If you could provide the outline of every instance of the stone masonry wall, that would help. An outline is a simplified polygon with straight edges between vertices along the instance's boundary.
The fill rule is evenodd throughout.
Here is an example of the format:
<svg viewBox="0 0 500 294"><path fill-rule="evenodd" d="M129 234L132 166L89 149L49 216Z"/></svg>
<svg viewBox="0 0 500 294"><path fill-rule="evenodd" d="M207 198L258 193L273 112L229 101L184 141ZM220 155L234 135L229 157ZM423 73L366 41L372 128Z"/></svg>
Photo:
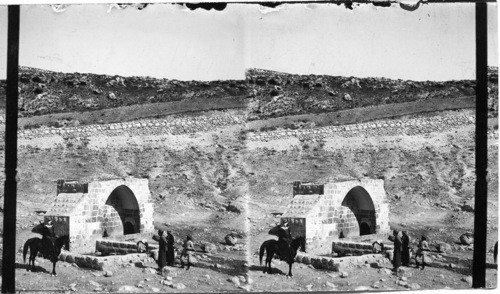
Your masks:
<svg viewBox="0 0 500 294"><path fill-rule="evenodd" d="M298 252L295 261L301 263L309 265L309 264L318 269L324 269L333 271L337 272L341 271L361 265L366 264L378 263L387 262L387 259L381 254L370 254L359 256L351 256L339 258L335 258L323 256L319 256L307 254L302 252Z"/></svg>
<svg viewBox="0 0 500 294"><path fill-rule="evenodd" d="M96 240L96 251L98 251L105 255L112 253L120 255L126 254L137 253L137 243L131 242L121 242L109 240ZM154 244L147 244L150 250L158 249L158 245Z"/></svg>
<svg viewBox="0 0 500 294"><path fill-rule="evenodd" d="M65 251L63 250L59 256L59 260L69 263L74 264L81 268L86 268L96 270L104 270L107 268L121 264L126 264L130 263L143 262L147 261L150 257L150 254L146 253L137 253L124 255L114 256L107 256L103 257L97 256L82 255L77 253Z"/></svg>
<svg viewBox="0 0 500 294"><path fill-rule="evenodd" d="M60 136L64 139L81 138L102 135L107 136L130 135L144 135L169 134L176 135L212 131L222 127L240 125L243 129L247 118L244 114L226 113L222 112L216 114L191 117L187 116L174 116L162 119L151 119L103 125L99 124L82 126L57 128L51 127L44 127L37 129L25 129L18 132L19 139L29 139L54 136ZM464 110L459 112L448 112L438 116L391 120L381 120L373 122L339 126L331 126L293 130L283 130L256 132L252 131L247 134L247 139L251 141L265 141L290 137L295 137L306 140L311 139L320 139L333 136L351 137L363 135L370 136L395 135L415 135L428 133L436 131L444 131L451 128L475 124L475 116L473 110ZM4 129L0 127L0 131Z"/></svg>
<svg viewBox="0 0 500 294"><path fill-rule="evenodd" d="M440 132L451 128L474 124L475 122L475 116L472 111L465 111L456 113L447 113L440 116L412 118L410 119L388 120L381 120L373 122L339 126L328 126L308 129L288 130L280 130L264 132L249 132L247 136L248 140L255 141L262 141L280 139L291 137L295 137L306 140L311 139L321 139L326 137L335 136L349 137L360 136L407 135L416 135L439 131Z"/></svg>
<svg viewBox="0 0 500 294"><path fill-rule="evenodd" d="M376 234L389 233L389 209L383 184L383 180L372 179L357 180L324 184L324 195L320 195L319 201L308 212L306 218L306 245L307 251L316 254L331 254L331 242L339 239L341 230L345 238L356 237L360 235L359 224L355 214L349 207L342 206L342 203L349 191L356 187L362 187L368 194L374 206L376 221ZM295 203L296 206L301 204Z"/></svg>
<svg viewBox="0 0 500 294"><path fill-rule="evenodd" d="M374 253L373 252L372 244L367 243L353 242L336 241L332 243L332 253L334 252L342 256L347 254L356 255L362 255ZM386 250L393 250L393 245L384 244Z"/></svg>
<svg viewBox="0 0 500 294"><path fill-rule="evenodd" d="M389 206L383 183L383 180L375 179L363 179L358 181L349 181L337 183L329 183L325 184L325 194L330 196L329 199L328 205L332 205L335 207L340 207L347 193L353 188L359 186L363 187L368 193L372 199L375 209L377 225L376 229L376 233L389 233Z"/></svg>
<svg viewBox="0 0 500 294"><path fill-rule="evenodd" d="M43 127L38 129L31 129L21 130L17 133L20 139L27 139L36 138L54 135L59 135L66 139L79 138L100 135L110 136L127 134L132 135L154 135L159 133L176 135L183 134L212 131L222 127L234 125L244 125L245 121L245 116L240 114L228 113L220 113L215 115L195 116L170 117L163 119L152 119L110 124L99 124L82 126L54 128Z"/></svg>
<svg viewBox="0 0 500 294"><path fill-rule="evenodd" d="M341 206L336 209L334 216L334 222L337 223L337 237L338 239L342 231L344 237L357 236L360 234L358 221L354 213L349 208L344 206Z"/></svg>
<svg viewBox="0 0 500 294"><path fill-rule="evenodd" d="M124 185L128 187L133 193L136 198L139 205L140 217L140 232L153 232L153 204L150 198L150 193L147 179L134 179L124 179L105 181L89 182L88 195L83 200L70 218L70 236L72 243L72 247L78 252L88 252L93 244L94 238L102 238L103 233L105 228L111 228L121 235L123 231L122 222L117 212L110 206L105 204L110 194L119 186Z"/></svg>

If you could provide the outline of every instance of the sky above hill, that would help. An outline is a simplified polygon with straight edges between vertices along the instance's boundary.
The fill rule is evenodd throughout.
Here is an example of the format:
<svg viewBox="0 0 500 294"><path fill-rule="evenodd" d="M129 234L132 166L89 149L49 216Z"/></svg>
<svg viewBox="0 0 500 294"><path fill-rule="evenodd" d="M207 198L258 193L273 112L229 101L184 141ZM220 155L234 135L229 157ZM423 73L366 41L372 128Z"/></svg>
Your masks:
<svg viewBox="0 0 500 294"><path fill-rule="evenodd" d="M446 3L422 5L414 11L403 10L397 3L388 8L360 4L351 10L339 5L285 5L277 9L265 9L258 5L230 5L223 11L188 10L178 5L150 5L141 11L131 7L124 9L110 8L106 5L72 5L57 14L50 6L35 5L21 7L20 65L65 72L84 72L133 76L147 76L184 80L244 79L245 68L260 68L302 74L322 74L365 77L385 77L398 79L431 80L475 79L475 12L473 4ZM497 7L492 4L489 10L489 65L498 66ZM0 40L6 39L7 7L0 6ZM0 43L0 78L5 78L6 42Z"/></svg>

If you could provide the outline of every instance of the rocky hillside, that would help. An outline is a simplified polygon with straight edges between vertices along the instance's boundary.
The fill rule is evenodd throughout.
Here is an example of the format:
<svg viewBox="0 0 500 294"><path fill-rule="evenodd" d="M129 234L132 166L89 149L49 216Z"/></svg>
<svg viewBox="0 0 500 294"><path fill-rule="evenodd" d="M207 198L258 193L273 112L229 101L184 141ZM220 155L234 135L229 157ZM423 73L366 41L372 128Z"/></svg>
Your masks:
<svg viewBox="0 0 500 294"><path fill-rule="evenodd" d="M452 245L453 255L466 260L473 256L469 248L454 243L459 235L473 227L474 165L474 111L469 103L465 109L445 109L429 108L422 114L419 108L398 118L380 117L370 107L356 113L362 105L406 105L414 101L429 101L428 107L450 98L474 97L474 81L418 82L373 78L365 79L323 76L303 76L249 69L246 81L183 82L134 77L103 76L88 74L66 74L22 68L20 112L25 127L20 131L19 142L17 245L30 237L33 224L41 220L56 193L56 180L63 178L86 180L133 176L148 179L155 209L155 226L173 228L178 240L188 233L193 235L197 246L207 241L217 245L220 255L227 257L224 267L197 268L178 275L191 291L227 291L223 280L247 270L251 274L261 270L254 256L252 266L230 265L254 253L260 242L271 237L266 233L290 202L293 180L321 183L367 177L384 179L390 210L391 228L407 229L415 241L422 233L428 236L433 244L440 240ZM489 130L489 160L488 249L497 239L498 223L498 128L492 125ZM87 275L83 269L69 267L69 274L58 280L35 274L27 276L22 287L54 289L73 282L75 276ZM452 280L471 273L469 268L450 278L448 267L426 274L425 279L443 274L443 282L423 280L424 287L435 289L443 286L460 287ZM304 114L316 120L292 129L277 124L270 128L257 125L277 117L285 122L290 114ZM226 107L194 112L192 108L204 99L229 104L223 97L247 100L248 108ZM284 291L303 290L303 285L315 283L319 273L327 278L323 271L307 267L297 269L301 288L279 288ZM497 116L498 85L496 68L489 72L490 88L490 116L494 121ZM133 279L144 280L143 269L134 267L131 274L121 268L116 269L116 284ZM289 283L276 283L277 275L269 275L270 279L255 275L255 288L262 289L280 287ZM339 117L341 109L346 117L368 117L369 121L328 120L326 115ZM177 105L180 111L167 113L176 101L191 103L189 112ZM230 247L224 243L226 234L233 234L240 243ZM56 123L61 112L78 124ZM210 273L215 284L208 285L198 277ZM370 279L382 281L378 272L371 274ZM0 169L0 191L3 191L3 173ZM352 290L351 284L344 284L342 290ZM0 100L5 102L5 91L1 89ZM360 271L353 272L353 281L358 279ZM86 292L93 291L91 285L85 285ZM4 162L4 154L0 152L0 162ZM23 267L17 271L26 274Z"/></svg>
<svg viewBox="0 0 500 294"><path fill-rule="evenodd" d="M373 105L377 105L446 98L471 97L475 96L475 80L437 82L429 81L422 82L402 80L394 80L382 78L363 78L313 75L296 75L257 69L249 69L247 73L247 81L249 85L249 110L250 114L249 119L254 120L272 117L277 117L296 114L328 112ZM498 113L498 68L490 68L488 73L489 81L489 91L490 95L489 104L490 117L496 117Z"/></svg>
<svg viewBox="0 0 500 294"><path fill-rule="evenodd" d="M198 98L205 99L228 97L248 97L249 120L253 120L297 114L329 112L366 106L446 98L471 97L475 96L475 81L468 80L439 82L427 81L423 82L377 78L364 78L317 75L297 75L258 69L248 69L245 80L213 81L209 82L195 81L182 81L141 77L128 77L75 73L62 73L25 67L21 67L19 75L20 86L19 115L22 117L53 113L77 112L114 108L122 106L177 101L187 101ZM491 67L488 72L490 97L489 102L490 117L496 117L498 113L498 68ZM5 104L5 81L0 81L0 110Z"/></svg>
<svg viewBox="0 0 500 294"><path fill-rule="evenodd" d="M208 99L216 97L222 97L241 96L247 93L246 81L213 81L209 82L195 81L183 81L160 79L145 77L128 77L75 73L69 74L25 67L21 67L19 72L20 92L19 108L21 117L53 113L94 110L111 108L129 105L176 101L202 97ZM1 86L0 95L0 108L5 106L5 90ZM0 83L5 87L5 80Z"/></svg>

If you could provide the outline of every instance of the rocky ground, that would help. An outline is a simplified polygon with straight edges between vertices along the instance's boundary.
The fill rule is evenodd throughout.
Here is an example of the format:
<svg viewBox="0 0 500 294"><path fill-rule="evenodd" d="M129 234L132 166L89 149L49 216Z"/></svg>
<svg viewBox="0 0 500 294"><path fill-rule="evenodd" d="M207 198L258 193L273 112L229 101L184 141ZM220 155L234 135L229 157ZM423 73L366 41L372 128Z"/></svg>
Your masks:
<svg viewBox="0 0 500 294"><path fill-rule="evenodd" d="M213 292L217 293L224 292L241 292L251 285L252 281L248 276L241 253L233 252L214 254L197 254L197 265L185 271L178 264L174 267L166 267L161 275L156 272L157 265L151 258L143 262L119 264L107 268L103 271L97 271L81 269L74 265L63 262L57 264L57 276L49 275L53 264L38 257L37 272L27 271L20 256L16 256L16 289L29 292L37 290L53 291L70 293L75 292L121 292L147 293L158 292Z"/></svg>
<svg viewBox="0 0 500 294"><path fill-rule="evenodd" d="M369 290L386 289L407 289L411 283L417 283L421 289L441 289L447 287L453 289L467 288L471 273L472 246L460 245L459 236L468 231L473 231L473 177L474 127L471 125L446 132L412 136L361 136L357 138L332 138L318 142L302 142L299 146L287 147L286 140L277 140L266 143L267 148L259 148L257 143L248 159L250 174L249 178L251 194L249 205L251 264L251 276L262 286L261 290L279 291L316 290L355 290L359 286ZM291 282L279 283L280 279L287 280L281 275L262 275L256 252L262 242L273 237L267 231L278 222L292 196L292 182L298 179L319 183L335 180L350 179L360 177L381 178L385 180L385 187L390 205L390 225L392 229L407 230L413 241L412 246L416 249L418 239L422 234L427 236L433 250L437 251L437 244L445 242L452 250L425 271L410 270L405 276L408 280L398 286L396 277L386 274L385 270L364 266L345 270L351 275L347 278L340 278L337 273L333 273L297 264L294 269L295 275ZM492 262L492 248L498 237L497 150L497 140L490 140L490 162L488 216L488 261ZM490 268L488 272L488 287L496 287L497 271ZM278 262L275 266L286 275L288 265ZM381 267L392 268L388 260ZM275 145L276 149L268 147Z"/></svg>
<svg viewBox="0 0 500 294"><path fill-rule="evenodd" d="M25 145L19 150L17 248L32 234L30 229L42 219L56 192L56 179L69 178L84 180L131 176L148 178L155 207L155 227L171 227L178 240L188 233L193 235L200 256L197 266L188 271L173 269L161 276L152 273L153 261L147 259L140 265L121 265L98 272L76 267L64 262L58 263L58 277L50 277L43 269L50 270L49 262L40 260L40 273L27 272L19 251L16 256L17 289L38 289L86 292L155 292L296 291L422 289L464 289L470 287L472 247L458 244L458 236L473 229L474 161L474 124L434 132L411 135L386 135L362 134L347 138L340 135L319 140L299 141L292 145L288 139L253 142L245 141L244 126L229 127L189 136L172 144L165 137L161 144L146 143L139 135L111 138L102 135L92 139L100 148L94 148L85 140L52 148ZM176 100L246 96L249 104L248 113L252 121L291 114L326 112L369 105L474 95L473 81L421 82L315 76L300 76L249 69L246 81L196 82L166 81L134 77L128 78L78 74L63 74L24 68L21 72L21 112L25 119L37 119L36 115L58 112L87 116L83 110L114 109L118 118L126 112L114 107L137 103L166 102ZM376 266L364 265L342 269L346 274L316 269L308 265L294 264L294 279L286 279L287 264L275 262L276 274L263 274L255 252L264 240L274 238L266 233L276 223L292 197L292 182L298 180L320 183L364 177L384 179L390 206L390 228L407 230L414 241L422 234L428 235L433 250L439 242L447 243L452 250L445 254L435 253L434 262L427 270L406 269L400 278L387 272L391 266L387 259ZM489 158L488 251L498 239L498 124L493 124L490 129ZM490 70L490 117L497 117L497 73ZM497 269L487 269L487 287L496 287ZM212 243L218 249L216 254L201 253L201 245ZM231 233L238 245L228 245L224 237ZM136 141L132 147L121 142ZM0 186L5 177L0 172ZM466 114L472 110L455 110ZM315 128L309 124L300 128ZM104 115L101 123L108 123ZM488 261L493 259L489 250ZM0 162L5 162L2 152Z"/></svg>
<svg viewBox="0 0 500 294"><path fill-rule="evenodd" d="M442 261L422 270L411 267L402 267L399 276L392 274L392 264L388 261L372 265L364 264L345 269L340 272L334 272L316 269L310 265L294 264L292 270L293 278L287 278L288 265L280 261L273 263L273 274L264 274L258 263L258 257L254 256L251 261L256 264L250 266L250 275L254 281L253 291L276 291L293 292L298 291L302 292L309 291L387 291L394 290L457 289L467 289L471 287L470 264L452 263L447 261L448 257L442 257ZM497 286L497 269L487 269L487 287L492 288Z"/></svg>

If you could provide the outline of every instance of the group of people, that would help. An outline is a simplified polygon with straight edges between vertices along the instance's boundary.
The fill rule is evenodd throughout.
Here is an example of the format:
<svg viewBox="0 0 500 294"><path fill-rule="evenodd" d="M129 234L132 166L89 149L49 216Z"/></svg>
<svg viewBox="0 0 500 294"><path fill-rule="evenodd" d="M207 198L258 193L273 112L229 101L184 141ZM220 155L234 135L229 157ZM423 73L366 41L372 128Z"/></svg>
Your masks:
<svg viewBox="0 0 500 294"><path fill-rule="evenodd" d="M161 274L164 267L167 266L174 266L175 256L175 246L174 248L175 241L173 236L171 230L167 230L166 233L161 229L158 230L158 235L153 235L153 239L159 242L158 258L157 261L159 274ZM190 235L187 235L185 240L183 244L183 248L180 255L181 267L187 270L192 266L192 254L195 250L194 248L194 244Z"/></svg>
<svg viewBox="0 0 500 294"><path fill-rule="evenodd" d="M410 266L410 242L411 240L406 231L399 232L401 231L394 230L393 233L394 250L393 253L393 270L396 275L398 270L401 265L406 266ZM426 252L430 251L429 245L425 236L421 236L421 238L419 242L417 251L415 255L415 259L416 267L423 270L427 264L427 257ZM421 262L420 264L419 259Z"/></svg>

